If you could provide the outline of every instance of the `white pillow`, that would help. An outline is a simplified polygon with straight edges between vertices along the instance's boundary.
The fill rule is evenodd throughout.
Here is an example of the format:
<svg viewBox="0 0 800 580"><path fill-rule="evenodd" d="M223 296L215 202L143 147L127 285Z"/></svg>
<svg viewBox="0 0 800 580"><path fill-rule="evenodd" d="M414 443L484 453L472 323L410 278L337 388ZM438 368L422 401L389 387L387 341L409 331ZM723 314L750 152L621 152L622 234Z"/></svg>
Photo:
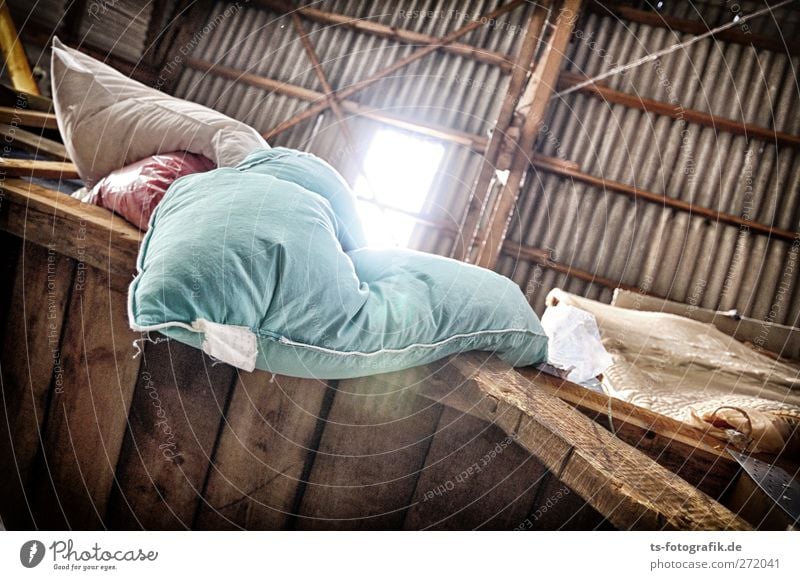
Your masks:
<svg viewBox="0 0 800 580"><path fill-rule="evenodd" d="M205 156L220 167L236 165L257 148L269 147L264 139L252 128L223 114L198 104L172 97L127 77L109 66L63 44L54 37L52 63L53 100L59 128L69 155L85 183L90 187L98 180L113 171L152 155L177 151L187 151Z"/></svg>

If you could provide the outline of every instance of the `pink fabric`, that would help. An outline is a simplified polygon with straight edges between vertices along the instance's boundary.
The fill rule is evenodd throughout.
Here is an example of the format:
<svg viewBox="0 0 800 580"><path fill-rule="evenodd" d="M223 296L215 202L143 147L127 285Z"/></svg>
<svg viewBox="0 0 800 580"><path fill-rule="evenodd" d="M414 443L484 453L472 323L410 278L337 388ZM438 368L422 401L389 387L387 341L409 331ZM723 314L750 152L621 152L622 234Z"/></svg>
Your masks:
<svg viewBox="0 0 800 580"><path fill-rule="evenodd" d="M171 184L181 176L208 171L215 167L214 163L203 156L185 152L176 152L151 156L117 170L104 177L93 187L88 201L117 213L142 230L147 230L151 215Z"/></svg>

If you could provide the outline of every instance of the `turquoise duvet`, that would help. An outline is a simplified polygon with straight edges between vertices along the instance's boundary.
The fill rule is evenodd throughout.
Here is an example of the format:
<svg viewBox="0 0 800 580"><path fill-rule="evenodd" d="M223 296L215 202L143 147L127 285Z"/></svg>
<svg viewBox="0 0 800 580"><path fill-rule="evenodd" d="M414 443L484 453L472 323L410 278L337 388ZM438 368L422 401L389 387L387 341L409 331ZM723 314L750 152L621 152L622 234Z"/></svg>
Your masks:
<svg viewBox="0 0 800 580"><path fill-rule="evenodd" d="M531 365L546 359L547 341L539 321L516 284L496 273L449 259L405 249L373 249L366 247L351 191L331 167L314 156L286 149L257 150L236 168L224 168L181 178L173 184L155 213L139 254L138 273L129 291L129 315L132 328L141 331L156 330L246 370L258 368L285 375L325 379L348 378L398 370L430 362L454 353L470 350L491 350L513 365Z"/></svg>

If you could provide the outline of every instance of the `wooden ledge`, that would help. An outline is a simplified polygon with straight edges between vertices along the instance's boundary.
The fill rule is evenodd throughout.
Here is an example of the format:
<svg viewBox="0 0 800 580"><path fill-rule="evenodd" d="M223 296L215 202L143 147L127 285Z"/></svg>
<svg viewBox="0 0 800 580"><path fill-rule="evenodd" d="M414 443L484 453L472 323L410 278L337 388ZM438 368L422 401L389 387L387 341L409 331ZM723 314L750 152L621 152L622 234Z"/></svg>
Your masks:
<svg viewBox="0 0 800 580"><path fill-rule="evenodd" d="M433 371L438 381L429 379L418 385L427 397L477 416L497 425L546 465L556 476L606 517L615 526L622 529L664 529L735 530L750 529L750 525L715 500L609 432L542 387L540 382L535 383L496 358L485 353L470 353L453 357ZM714 453L713 446L707 452Z"/></svg>
<svg viewBox="0 0 800 580"><path fill-rule="evenodd" d="M25 240L46 247L53 246L57 252L109 273L116 279L114 283L127 286L134 274L139 245L143 234L120 217L103 208L81 202L70 196L21 179L8 179L0 183L0 228Z"/></svg>

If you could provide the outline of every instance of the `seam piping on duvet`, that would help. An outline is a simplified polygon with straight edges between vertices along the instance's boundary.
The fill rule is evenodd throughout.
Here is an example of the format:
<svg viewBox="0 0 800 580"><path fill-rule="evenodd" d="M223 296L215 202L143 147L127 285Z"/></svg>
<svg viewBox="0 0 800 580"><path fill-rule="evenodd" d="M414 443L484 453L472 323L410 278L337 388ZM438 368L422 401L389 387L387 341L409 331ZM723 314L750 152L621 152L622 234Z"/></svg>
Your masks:
<svg viewBox="0 0 800 580"><path fill-rule="evenodd" d="M501 329L497 330L486 330L454 335L443 340L433 343L415 343L399 349L382 349L372 352L350 351L343 351L297 342L282 336L277 339L278 342L287 345L310 349L330 354L342 356L361 356L366 357L384 354L393 354L402 353L417 348L435 348L448 343L452 341L464 338L470 338L488 334L521 333L527 334L538 337L546 336L524 329ZM273 337L262 337L275 340Z"/></svg>

